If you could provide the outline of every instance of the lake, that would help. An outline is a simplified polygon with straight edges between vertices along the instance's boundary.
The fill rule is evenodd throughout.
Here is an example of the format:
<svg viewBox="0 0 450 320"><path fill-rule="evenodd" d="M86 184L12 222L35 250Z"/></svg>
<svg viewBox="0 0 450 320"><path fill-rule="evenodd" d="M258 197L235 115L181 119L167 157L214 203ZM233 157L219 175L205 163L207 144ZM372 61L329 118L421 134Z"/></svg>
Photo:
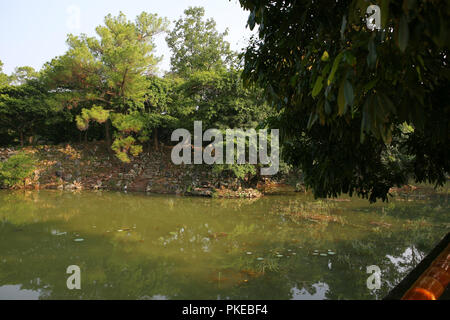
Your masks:
<svg viewBox="0 0 450 320"><path fill-rule="evenodd" d="M311 195L284 191L253 200L235 199L211 199L108 192L83 192L75 193L56 191L22 192L0 191L0 299L255 299L381 299L412 270L449 230L450 214L447 193L409 197L399 197L387 203L371 205L365 200L344 198L331 200L315 200ZM68 276L66 269L72 265L80 266L81 273L81 290L68 290L66 283ZM381 288L377 290L367 288L367 267L377 265L381 271Z"/></svg>

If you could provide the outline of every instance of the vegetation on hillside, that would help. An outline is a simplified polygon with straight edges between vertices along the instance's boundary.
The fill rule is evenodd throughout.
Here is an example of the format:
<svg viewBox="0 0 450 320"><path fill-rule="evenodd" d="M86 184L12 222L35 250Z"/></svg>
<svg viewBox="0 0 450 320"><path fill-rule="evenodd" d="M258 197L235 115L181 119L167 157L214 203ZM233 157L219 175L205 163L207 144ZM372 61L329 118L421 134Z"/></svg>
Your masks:
<svg viewBox="0 0 450 320"><path fill-rule="evenodd" d="M346 193L367 198L371 201L386 200L392 186L400 187L412 180L443 185L450 168L449 154L450 76L448 65L450 6L446 1L376 1L382 9L382 29L373 31L368 29L365 22L366 0L337 1L330 4L307 1L270 1L240 0L242 7L250 11L248 26L259 31L243 54L233 51L226 39L227 30L218 30L214 20L206 18L203 7L190 7L171 25L164 17L144 12L131 21L123 14L106 16L103 24L96 28L96 37L68 34L66 53L50 61L38 72L27 66L17 68L11 76L3 73L0 60L0 145L27 145L98 141L103 140L120 161L129 163L144 151L158 151L162 144L171 144L171 132L178 127L193 130L193 121L202 121L205 128L280 128L282 135L282 167L298 175L317 197L331 197ZM172 52L170 72L160 75L157 68L161 58L155 55L155 36L166 33L166 41ZM216 172L228 172L242 179L252 180L255 176L253 167L216 166Z"/></svg>

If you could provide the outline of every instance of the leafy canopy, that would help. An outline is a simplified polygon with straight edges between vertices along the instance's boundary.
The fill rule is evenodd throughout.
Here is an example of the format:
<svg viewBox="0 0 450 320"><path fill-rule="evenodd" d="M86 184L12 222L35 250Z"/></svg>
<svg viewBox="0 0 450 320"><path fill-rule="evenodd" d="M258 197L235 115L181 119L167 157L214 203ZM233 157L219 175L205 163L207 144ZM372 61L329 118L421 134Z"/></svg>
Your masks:
<svg viewBox="0 0 450 320"><path fill-rule="evenodd" d="M12 128L18 132L20 136L22 146L24 142L23 135L31 135L41 127L45 123L51 123L55 114L59 109L58 105L48 92L46 86L38 79L32 79L21 85L7 85L0 88L0 126L3 128Z"/></svg>
<svg viewBox="0 0 450 320"><path fill-rule="evenodd" d="M156 67L160 59L154 55L155 44L154 40L155 36L165 31L168 24L167 20L156 15L143 12L133 22L128 20L122 12L116 17L109 15L105 17L105 25L96 27L97 37L77 36L69 35L67 42L70 48L65 55L54 60L46 66L46 72L49 85L60 94L61 101L71 108L82 106L81 112L76 118L77 127L81 130L88 130L90 122L104 124L106 138L109 143L109 125L111 122L117 131L116 137L118 141L113 144L113 149L121 160L128 162L127 152L131 149L134 156L142 150L141 146L131 147L135 140L132 135L141 131L142 125L135 128L136 122L141 122L139 111L144 111L151 75L157 71Z"/></svg>
<svg viewBox="0 0 450 320"><path fill-rule="evenodd" d="M0 59L0 87L4 86L5 85L9 84L9 80L10 80L8 76L4 73L3 72L3 65L4 65L2 61Z"/></svg>
<svg viewBox="0 0 450 320"><path fill-rule="evenodd" d="M96 28L98 37L88 37L84 35L79 36L69 35L67 42L70 48L65 55L54 60L47 66L50 82L57 88L70 90L76 101L94 101L105 104L106 108L124 111L132 105L142 106L148 85L147 76L156 72L156 66L160 59L153 54L155 48L154 37L167 29L167 20L159 17L155 14L150 14L143 12L136 18L135 22L128 21L122 12L116 17L109 15L105 17L105 25Z"/></svg>
<svg viewBox="0 0 450 320"><path fill-rule="evenodd" d="M223 39L228 35L228 30L220 34L216 29L216 22L212 19L204 20L205 12L204 8L200 7L191 7L184 11L185 16L176 21L173 29L168 35L166 40L169 47L173 53L171 60L172 72L176 73L181 76L186 76L196 71L210 71L220 69L232 63L234 55L230 49L230 44Z"/></svg>
<svg viewBox="0 0 450 320"><path fill-rule="evenodd" d="M357 194L373 201L380 199L386 200L390 187L406 183L411 178L418 182L426 181L441 184L446 180L445 174L449 171L449 130L450 110L449 105L450 71L449 67L450 17L450 5L449 1L386 0L370 1L359 0L313 1L306 0L280 1L240 0L241 6L250 11L248 25L252 29L258 26L259 32L246 50L244 77L247 84L253 82L264 88L270 101L281 111L282 116L273 124L280 127L284 136L285 156L304 170L306 182L319 197L336 196L341 193ZM382 29L373 31L367 28L365 19L366 9L372 3L381 7ZM391 157L393 149L411 158L411 162L402 164ZM406 132L401 128L406 124L414 130Z"/></svg>

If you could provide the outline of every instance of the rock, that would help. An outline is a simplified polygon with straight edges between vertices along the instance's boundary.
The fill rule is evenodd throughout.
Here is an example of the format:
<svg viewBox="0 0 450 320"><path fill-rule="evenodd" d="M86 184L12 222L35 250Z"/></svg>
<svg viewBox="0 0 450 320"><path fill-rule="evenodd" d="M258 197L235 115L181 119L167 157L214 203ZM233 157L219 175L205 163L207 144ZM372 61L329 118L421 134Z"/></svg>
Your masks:
<svg viewBox="0 0 450 320"><path fill-rule="evenodd" d="M64 189L67 190L74 190L76 188L74 184L68 184L64 186Z"/></svg>
<svg viewBox="0 0 450 320"><path fill-rule="evenodd" d="M68 174L64 176L64 180L67 181L72 181L73 177L71 174Z"/></svg>
<svg viewBox="0 0 450 320"><path fill-rule="evenodd" d="M195 188L189 193L194 196L207 197L212 197L213 191L209 189L199 188Z"/></svg>
<svg viewBox="0 0 450 320"><path fill-rule="evenodd" d="M201 186L204 188L209 188L210 187L210 183L208 182L201 182Z"/></svg>
<svg viewBox="0 0 450 320"><path fill-rule="evenodd" d="M77 158L74 162L74 164L77 168L78 167L80 166L80 162Z"/></svg>
<svg viewBox="0 0 450 320"><path fill-rule="evenodd" d="M63 171L61 170L56 170L55 175L60 178L63 176Z"/></svg>

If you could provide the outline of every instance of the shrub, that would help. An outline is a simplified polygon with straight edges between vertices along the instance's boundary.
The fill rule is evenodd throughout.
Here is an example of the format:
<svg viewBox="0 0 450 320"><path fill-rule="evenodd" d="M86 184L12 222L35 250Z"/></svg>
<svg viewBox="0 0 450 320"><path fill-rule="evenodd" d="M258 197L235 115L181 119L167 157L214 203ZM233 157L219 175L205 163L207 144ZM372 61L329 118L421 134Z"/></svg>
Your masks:
<svg viewBox="0 0 450 320"><path fill-rule="evenodd" d="M6 161L0 164L0 186L9 187L7 188L15 187L19 186L21 183L25 184L25 179L29 178L33 173L35 169L35 160L23 152L18 154L11 157Z"/></svg>

